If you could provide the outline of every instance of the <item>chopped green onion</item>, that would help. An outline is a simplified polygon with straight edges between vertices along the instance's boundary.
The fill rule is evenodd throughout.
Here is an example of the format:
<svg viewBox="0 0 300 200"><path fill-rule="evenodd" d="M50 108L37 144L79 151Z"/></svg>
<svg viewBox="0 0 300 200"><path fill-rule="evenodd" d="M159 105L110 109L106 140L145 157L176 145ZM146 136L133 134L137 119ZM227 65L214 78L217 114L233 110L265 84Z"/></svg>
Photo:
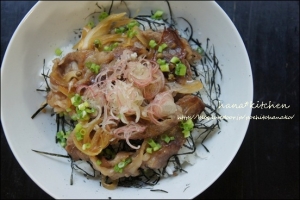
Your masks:
<svg viewBox="0 0 300 200"><path fill-rule="evenodd" d="M125 164L127 165L131 163L132 162L131 158L127 158L126 160L125 158Z"/></svg>
<svg viewBox="0 0 300 200"><path fill-rule="evenodd" d="M77 141L79 141L83 139L83 136L79 133L81 132L76 132L75 134Z"/></svg>
<svg viewBox="0 0 300 200"><path fill-rule="evenodd" d="M167 143L168 143L173 140L176 139L172 136L170 137L166 135L162 135L161 138L163 140Z"/></svg>
<svg viewBox="0 0 300 200"><path fill-rule="evenodd" d="M76 132L80 131L83 127L81 123L80 123L76 124L76 125L74 129Z"/></svg>
<svg viewBox="0 0 300 200"><path fill-rule="evenodd" d="M105 12L103 12L99 15L98 20L100 21L104 19L110 15L108 13L104 11Z"/></svg>
<svg viewBox="0 0 300 200"><path fill-rule="evenodd" d="M155 48L156 45L157 47L157 42L156 44L155 40L150 40L149 43L150 48L153 48L151 49Z"/></svg>
<svg viewBox="0 0 300 200"><path fill-rule="evenodd" d="M87 108L84 110L88 113L94 113L95 111L95 109L93 108Z"/></svg>
<svg viewBox="0 0 300 200"><path fill-rule="evenodd" d="M58 133L57 131L56 137L61 146L64 147L66 146L66 142L69 135L70 135L71 131L63 132L65 131L59 131Z"/></svg>
<svg viewBox="0 0 300 200"><path fill-rule="evenodd" d="M117 42L116 42L112 44L112 50L117 47L118 47L119 43Z"/></svg>
<svg viewBox="0 0 300 200"><path fill-rule="evenodd" d="M82 145L82 149L85 150L91 147L91 144L90 143L86 143Z"/></svg>
<svg viewBox="0 0 300 200"><path fill-rule="evenodd" d="M184 138L186 138L190 136L190 131L186 130L183 130L182 133L184 134Z"/></svg>
<svg viewBox="0 0 300 200"><path fill-rule="evenodd" d="M86 25L91 29L96 25L93 24L95 23L91 21Z"/></svg>
<svg viewBox="0 0 300 200"><path fill-rule="evenodd" d="M135 20L131 21L131 22L127 24L127 28L130 30L134 27L139 25L139 23Z"/></svg>
<svg viewBox="0 0 300 200"><path fill-rule="evenodd" d="M153 139L149 139L148 142L148 143L152 148L156 146L156 144L154 140Z"/></svg>
<svg viewBox="0 0 300 200"><path fill-rule="evenodd" d="M166 62L164 59L158 59L157 62L159 65L163 65L167 63Z"/></svg>
<svg viewBox="0 0 300 200"><path fill-rule="evenodd" d="M80 120L78 119L85 121L89 120L90 118L87 111L85 110L87 109L81 110L77 107L76 108L77 120Z"/></svg>
<svg viewBox="0 0 300 200"><path fill-rule="evenodd" d="M180 61L181 60L177 57L176 56L172 57L173 58L169 61L175 64L179 63Z"/></svg>
<svg viewBox="0 0 300 200"><path fill-rule="evenodd" d="M158 49L158 52L161 53L167 46L168 45L164 43L160 45Z"/></svg>
<svg viewBox="0 0 300 200"><path fill-rule="evenodd" d="M57 56L61 56L62 52L61 49L57 48L55 50L55 55Z"/></svg>
<svg viewBox="0 0 300 200"><path fill-rule="evenodd" d="M129 38L133 38L137 33L137 31L133 30L129 30L127 33L127 37Z"/></svg>
<svg viewBox="0 0 300 200"><path fill-rule="evenodd" d="M88 121L90 119L89 115L86 114L86 111L84 116L79 119L83 121Z"/></svg>
<svg viewBox="0 0 300 200"><path fill-rule="evenodd" d="M85 135L86 131L83 127L79 132L81 135Z"/></svg>
<svg viewBox="0 0 300 200"><path fill-rule="evenodd" d="M86 107L89 107L90 106L88 102L86 101L82 104Z"/></svg>
<svg viewBox="0 0 300 200"><path fill-rule="evenodd" d="M112 48L109 46L105 46L103 50L109 52L107 51L112 51Z"/></svg>
<svg viewBox="0 0 300 200"><path fill-rule="evenodd" d="M124 168L125 166L125 162L123 161L119 163L118 164L119 169L120 168Z"/></svg>
<svg viewBox="0 0 300 200"><path fill-rule="evenodd" d="M170 71L169 66L169 64L162 64L164 65L160 65L160 70L163 72L169 72Z"/></svg>
<svg viewBox="0 0 300 200"><path fill-rule="evenodd" d="M153 19L158 20L162 19L163 11L159 10L158 10L150 17Z"/></svg>
<svg viewBox="0 0 300 200"><path fill-rule="evenodd" d="M110 46L106 46L102 49L107 52L114 50L119 44L118 42L117 42L114 43L109 45Z"/></svg>
<svg viewBox="0 0 300 200"><path fill-rule="evenodd" d="M114 171L117 172L122 173L123 171L123 169L118 167L117 163L114 167Z"/></svg>
<svg viewBox="0 0 300 200"><path fill-rule="evenodd" d="M153 151L156 151L160 149L161 147L161 145L157 143L152 139L149 139L148 142L148 144L152 147Z"/></svg>
<svg viewBox="0 0 300 200"><path fill-rule="evenodd" d="M83 127L81 123L78 123L75 127L74 129L75 133L75 134L77 141L79 141L83 139L83 135L87 132L86 131Z"/></svg>
<svg viewBox="0 0 300 200"><path fill-rule="evenodd" d="M98 74L100 69L100 66L96 64L93 63L90 70L96 74Z"/></svg>
<svg viewBox="0 0 300 200"><path fill-rule="evenodd" d="M85 118L87 115L87 113L84 109L81 113L81 118Z"/></svg>
<svg viewBox="0 0 300 200"><path fill-rule="evenodd" d="M100 46L101 44L100 40L99 39L95 39L94 42L94 44Z"/></svg>
<svg viewBox="0 0 300 200"><path fill-rule="evenodd" d="M124 168L130 163L132 162L131 158L126 158L125 160L120 162L114 166L114 171L121 173L122 173Z"/></svg>
<svg viewBox="0 0 300 200"><path fill-rule="evenodd" d="M154 150L150 147L149 146L146 150L147 153L151 154L153 151Z"/></svg>
<svg viewBox="0 0 300 200"><path fill-rule="evenodd" d="M86 109L86 107L89 107L89 103L86 101L78 105L78 109L82 111Z"/></svg>
<svg viewBox="0 0 300 200"><path fill-rule="evenodd" d="M181 124L181 128L183 129L182 133L183 133L185 138L189 137L190 135L190 131L192 131L194 127L194 123L193 123L192 119L188 119L187 121L182 121Z"/></svg>
<svg viewBox="0 0 300 200"><path fill-rule="evenodd" d="M161 147L160 143L159 145L158 143L154 148L153 146L153 151L158 151Z"/></svg>
<svg viewBox="0 0 300 200"><path fill-rule="evenodd" d="M128 29L127 35L130 39L131 38L137 34L136 31L132 31L132 28L139 25L139 23L135 20L132 21L125 26L127 27L121 27L115 28L115 33L117 33L117 34L126 32Z"/></svg>
<svg viewBox="0 0 300 200"><path fill-rule="evenodd" d="M184 129L192 130L194 126L194 124L192 120L193 119L190 119L186 120L187 121L181 123Z"/></svg>
<svg viewBox="0 0 300 200"><path fill-rule="evenodd" d="M101 165L103 163L98 159L96 162L97 165Z"/></svg>
<svg viewBox="0 0 300 200"><path fill-rule="evenodd" d="M76 121L80 119L80 114L77 113L71 116L72 121L73 120Z"/></svg>
<svg viewBox="0 0 300 200"><path fill-rule="evenodd" d="M186 72L186 66L184 64L180 63L176 64L175 70L175 74L179 76L185 76Z"/></svg>
<svg viewBox="0 0 300 200"><path fill-rule="evenodd" d="M81 96L79 94L75 94L71 99L71 101L72 105L77 106L82 102Z"/></svg>
<svg viewBox="0 0 300 200"><path fill-rule="evenodd" d="M98 65L94 63L90 62L86 62L85 65L88 69L90 69L93 73L98 74L100 69L100 65Z"/></svg>
<svg viewBox="0 0 300 200"><path fill-rule="evenodd" d="M120 34L118 33L123 33L127 30L126 29L125 27L118 27L120 28L115 28L115 33Z"/></svg>
<svg viewBox="0 0 300 200"><path fill-rule="evenodd" d="M203 56L205 53L204 49L202 47L198 47L197 50L197 52Z"/></svg>
<svg viewBox="0 0 300 200"><path fill-rule="evenodd" d="M75 121L77 121L79 119L77 115L78 114L75 114L71 116L71 119Z"/></svg>

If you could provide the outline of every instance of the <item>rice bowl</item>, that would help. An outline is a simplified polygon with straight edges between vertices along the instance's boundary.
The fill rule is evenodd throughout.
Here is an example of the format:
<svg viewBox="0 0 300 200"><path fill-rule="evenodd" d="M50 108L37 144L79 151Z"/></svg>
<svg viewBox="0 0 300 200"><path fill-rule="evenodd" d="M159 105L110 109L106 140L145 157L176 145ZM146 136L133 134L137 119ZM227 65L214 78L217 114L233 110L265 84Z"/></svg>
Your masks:
<svg viewBox="0 0 300 200"><path fill-rule="evenodd" d="M20 59L22 63L26 63L26 67L22 68L16 82L17 93L11 94L7 88L2 89L3 105L14 99L25 99L22 103L14 108L15 112L19 109L24 110L20 116L12 116L8 110L3 107L1 113L5 133L14 154L28 175L45 191L55 198L71 198L75 196L81 198L86 198L86 193L91 194L90 198L95 198L100 191L103 198L124 198L124 193L128 194L127 198L160 198L164 195L168 198L193 198L207 188L210 184L214 182L230 163L237 151L244 137L249 121L231 121L221 124L221 132L212 136L206 140L205 146L209 149L210 153L206 154L204 148L199 146L199 155L206 159L199 159L192 165L186 165L188 173L159 182L153 189L159 189L169 191L166 194L133 188L119 188L113 191L105 191L99 186L99 180L87 180L80 174L74 174L74 186L69 186L69 176L70 172L69 161L59 158L48 157L34 153L30 149L37 149L49 152L64 153L63 149L53 141L53 135L56 131L52 116L40 114L33 120L29 118L44 100L43 96L34 89L40 87L42 80L40 75L44 57L48 63L52 60L53 50L58 47L68 46L70 42L74 44L78 39L72 34L73 30L86 23L85 17L89 15L95 9L95 2L75 2L69 10L62 9L67 2L61 2L61 9L55 9L58 2L39 2L25 18L14 35L6 53L2 68L2 85L12 83L7 77L13 72L12 67L8 67L7 63L13 64L10 66L20 66L20 61L16 61L10 56L12 51L21 55ZM194 33L199 33L199 40L205 45L207 37L215 47L223 73L221 101L225 103L243 103L252 100L252 80L250 66L246 51L237 31L223 11L213 2L201 2L203 11L199 18L204 19L210 15L207 10L218 13L212 20L217 20L213 23L205 20L201 21L188 13L196 13L195 5L199 4L200 2L191 2L184 6L179 2L171 2L174 16L183 16L193 24ZM239 110L224 109L219 112L223 115L250 115L251 110L246 108ZM141 8L140 12L149 13L150 8L142 7L141 2L127 2L132 11ZM23 131L13 126L11 122L12 117L27 121ZM48 27L39 29L41 34L35 37L29 34L33 27L42 27L46 20ZM48 177L43 173L46 165L49 172L55 172L55 176ZM29 51L24 51L28 46L26 42L39 45ZM162 2L151 2L153 10L161 7ZM26 137L22 135L11 135L11 132L19 133L24 131L30 133ZM15 142L21 139L26 142L19 145ZM223 30L222 34L226 35L226 40L220 34L219 28ZM109 8L110 2L100 2ZM239 91L241 95L237 96L231 91ZM201 181L201 183L193 179L196 175ZM31 160L38 160L34 167ZM67 16L72 14L74 16L72 20ZM41 16L41 11L44 17L38 19L37 16ZM46 6L48 8L45 14L43 10ZM57 19L62 23L56 24ZM232 76L239 73L239 77ZM218 26L212 26L212 24L218 24ZM53 26L59 26L54 30ZM31 77L30 81L25 77ZM243 85L242 89L237 85ZM72 191L66 193L61 191ZM180 193L170 191L181 191ZM18 49L14 46L18 44ZM30 66L30 70L25 69ZM130 196L134 192L135 196ZM26 53L22 55L21 51Z"/></svg>

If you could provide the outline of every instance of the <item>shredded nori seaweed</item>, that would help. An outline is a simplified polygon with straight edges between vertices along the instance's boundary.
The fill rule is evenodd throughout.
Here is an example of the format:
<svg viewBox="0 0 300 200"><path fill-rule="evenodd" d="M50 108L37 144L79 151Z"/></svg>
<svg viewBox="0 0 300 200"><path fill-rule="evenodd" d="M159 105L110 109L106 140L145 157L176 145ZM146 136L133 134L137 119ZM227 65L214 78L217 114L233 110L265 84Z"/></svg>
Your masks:
<svg viewBox="0 0 300 200"><path fill-rule="evenodd" d="M204 49L198 39L194 38L193 33L193 28L189 21L182 17L178 17L186 22L188 26L184 30L185 34L189 33L188 41L191 45L195 45L204 50L200 64L202 68L202 72L196 65L191 65L192 72L194 73L194 77L198 77L202 83L209 82L208 87L203 89L209 101L205 105L204 114L209 117L216 116L222 116L218 113L219 103L219 99L221 92L221 87L216 81L216 76L220 75L222 81L222 73L219 66L219 62L216 56L215 47L209 43L211 39L207 38L206 43L206 48ZM140 175L135 177L123 177L119 179L118 186L123 187L131 187L147 189L151 189L150 191L158 191L168 193L167 191L160 189L153 189L151 187L155 186L164 175L166 172L166 166L161 170L145 169L139 168ZM145 25L141 22L146 22L152 31L157 31L159 26L167 27L176 29L176 22L173 17L173 15L169 1L164 1L167 3L170 18L159 21L151 19L151 15L139 15L133 18L145 29ZM196 140L202 137L201 144L208 153L210 151L204 144L204 142L209 135L215 131L220 129L220 119L216 119L212 124L208 125L211 120L207 121L203 119L198 119L196 122L194 127L202 132ZM178 156L189 154L193 154L196 150L196 145L192 135L187 138L187 142L183 146L191 151L175 154L168 159L168 163L172 163L176 171L188 173L183 169ZM80 170L84 172L84 175L94 177L96 177L95 170L90 162L86 161L91 167L95 173L90 174L79 167L69 155L68 156L32 150L36 152L59 157L71 158L71 170L72 168L70 183L72 186L73 182L73 173L74 169ZM64 116L56 115L57 131L58 133L60 126L65 134L65 125L69 125L71 128L75 128L74 121L70 120L66 120ZM128 151L132 150L125 141L121 142L117 149L112 148L110 145L105 149L109 149L115 154L121 151ZM50 88L47 81L48 75L44 73L44 66L42 74L45 80L47 86L45 90L37 89L37 91L42 91L49 92ZM134 145L138 145L142 144L143 140L129 140ZM41 110L47 106L45 103L32 117L33 119ZM111 14L113 7L114 1L112 0L109 9L108 14ZM127 9L129 17L131 16L131 12L124 0L122 0ZM81 34L82 29L73 30L75 34ZM111 155L105 155L102 150L102 154L108 159L112 159ZM203 99L200 92L195 93L199 98ZM96 3L96 5L100 10L105 9ZM100 12L95 12L88 15L90 16ZM188 184L184 191L190 186ZM150 14L154 14L152 10Z"/></svg>

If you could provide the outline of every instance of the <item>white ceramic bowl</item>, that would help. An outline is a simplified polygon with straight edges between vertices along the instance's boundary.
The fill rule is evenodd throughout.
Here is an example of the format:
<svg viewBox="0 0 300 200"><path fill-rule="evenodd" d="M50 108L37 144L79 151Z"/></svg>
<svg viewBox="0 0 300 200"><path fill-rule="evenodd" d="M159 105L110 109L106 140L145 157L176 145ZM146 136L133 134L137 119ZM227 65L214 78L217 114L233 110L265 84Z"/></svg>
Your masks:
<svg viewBox="0 0 300 200"><path fill-rule="evenodd" d="M114 190L109 190L99 187L99 180L90 180L78 173L74 173L74 185L69 185L70 173L70 161L67 159L47 156L38 154L31 151L33 149L65 154L64 150L53 142L56 126L50 115L41 114L32 120L31 116L45 99L41 94L35 91L42 81L40 74L43 64L43 58L47 62L54 57L54 48L65 46L70 43L74 43L79 38L74 38L73 30L86 24L85 18L96 9L95 2L80 1L68 2L45 1L37 3L21 22L10 41L2 64L1 79L1 118L5 134L12 151L22 167L32 179L36 183L46 192L53 197L58 199L65 198L86 198L139 199L192 199L202 192L208 187L220 176L230 163L236 154L243 140L249 123L249 119L237 120L230 120L226 123L221 122L221 132L208 139L205 144L210 150L209 157L205 159L198 159L195 165L188 165L186 169L189 173L162 180L152 189L162 189L168 191L168 193L150 191L149 189L121 188ZM252 76L250 64L247 53L240 35L231 21L221 8L213 1L174 1L170 3L174 17L184 17L191 23L194 29L194 35L205 45L207 37L215 47L223 75L221 83L222 93L220 98L223 104L238 104L251 103L253 95ZM151 10L161 9L167 12L167 3L160 1L136 1L126 3L133 13L139 9L141 13L149 14ZM250 116L251 108L247 106L243 108L225 108L220 110L221 115L234 116ZM111 1L98 3L108 8ZM114 12L119 3L114 2Z"/></svg>

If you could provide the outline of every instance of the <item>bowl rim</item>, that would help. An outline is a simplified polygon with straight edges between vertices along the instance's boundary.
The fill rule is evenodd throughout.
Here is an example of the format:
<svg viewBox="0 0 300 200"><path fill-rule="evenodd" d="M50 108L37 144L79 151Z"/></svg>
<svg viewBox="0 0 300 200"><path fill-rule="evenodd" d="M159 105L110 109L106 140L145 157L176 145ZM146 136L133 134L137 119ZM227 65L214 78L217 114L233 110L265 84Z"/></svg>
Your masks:
<svg viewBox="0 0 300 200"><path fill-rule="evenodd" d="M7 54L9 54L11 50L11 46L12 42L17 35L19 31L20 28L28 18L39 6L43 5L44 1L39 1L35 3L35 4L22 19L14 32L4 54L4 55L1 66L1 84L3 87L3 77L5 74L5 70L8 66L7 62L8 58ZM41 185L28 170L26 166L21 162L21 159L16 151L11 144L8 134L9 131L6 126L7 120L9 120L4 117L3 109L1 109L1 115L0 119L2 122L3 131L8 143L11 150L16 159L28 176L41 188L51 196L53 197L56 195L51 194L48 190ZM218 12L221 12L226 19L229 20L229 24L233 27L236 32L237 35L239 36L238 39L243 46L243 48L244 52L247 57L247 63L248 63L250 68L249 68L251 75L251 91L249 91L251 94L251 100L253 100L253 82L251 65L248 54L244 42L243 42L240 34L232 21L222 8L215 1L209 2L218 9ZM243 139L239 144L238 150L235 153L232 157L225 166L225 167L216 177L205 189L198 194L194 194L193 198L199 195L200 195L200 193L204 191L220 177L228 167L233 160L241 146L245 137L250 121L248 121L246 128L245 126L245 131ZM2 94L0 99L4 98ZM1 90L1 95L3 91L4 90ZM250 110L250 115L252 111L253 110ZM1 103L1 107L4 106Z"/></svg>

